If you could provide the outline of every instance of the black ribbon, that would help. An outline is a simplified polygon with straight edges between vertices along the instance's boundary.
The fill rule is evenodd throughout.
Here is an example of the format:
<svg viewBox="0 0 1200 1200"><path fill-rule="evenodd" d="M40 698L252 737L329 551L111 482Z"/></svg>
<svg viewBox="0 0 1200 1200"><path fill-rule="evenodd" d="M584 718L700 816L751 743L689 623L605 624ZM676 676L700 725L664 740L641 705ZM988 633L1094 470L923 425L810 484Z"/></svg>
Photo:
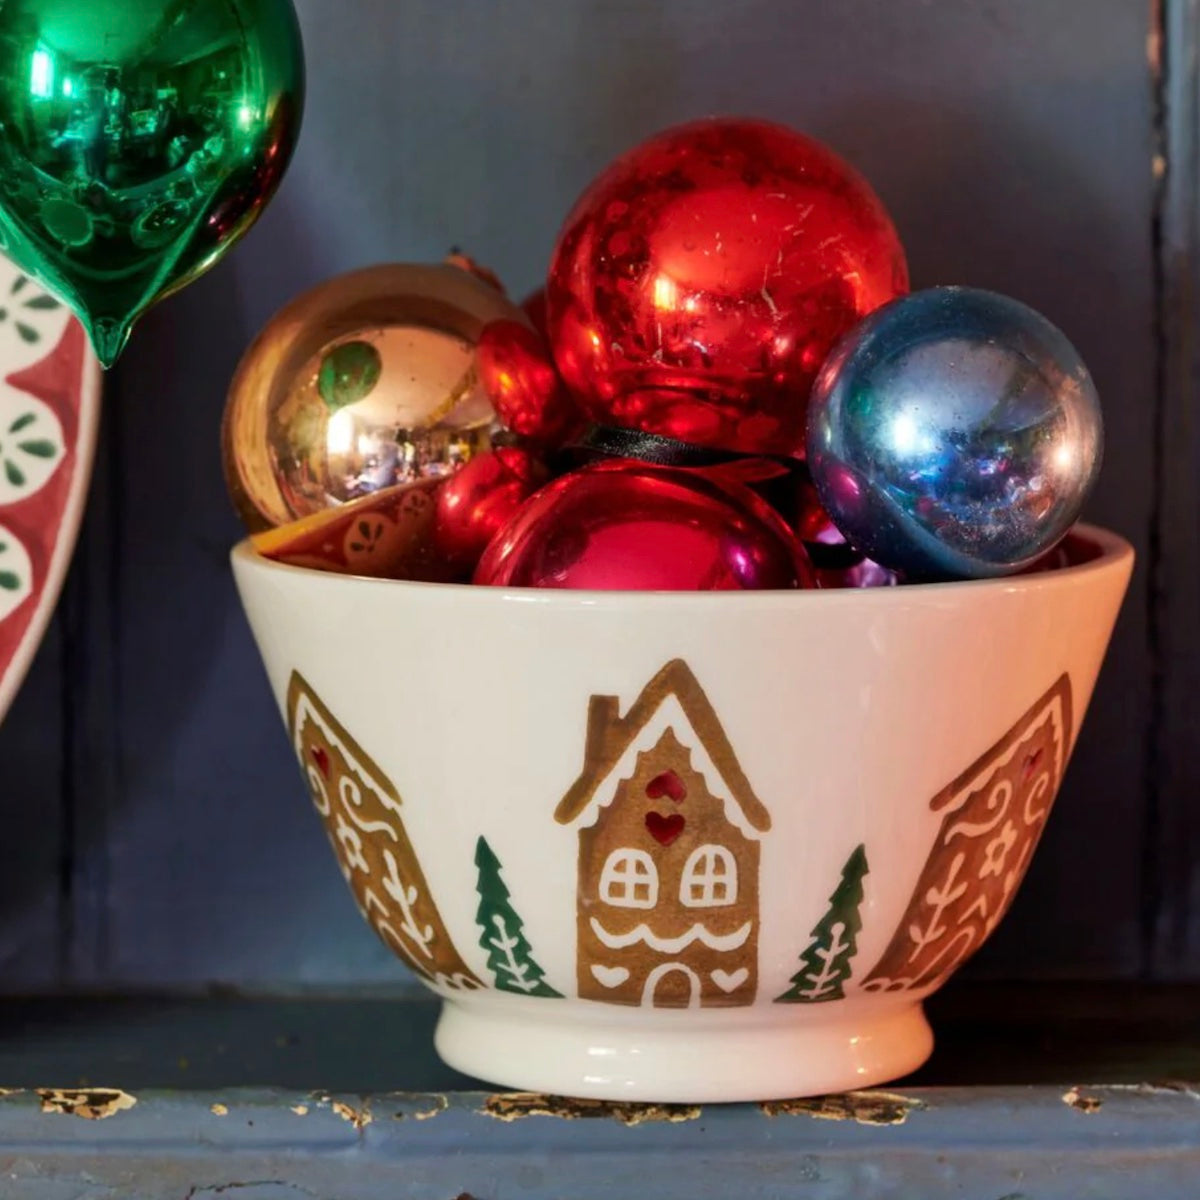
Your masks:
<svg viewBox="0 0 1200 1200"><path fill-rule="evenodd" d="M619 458L640 461L654 466L697 469L712 468L753 460L770 462L780 468L777 475L764 479L746 479L746 485L756 491L774 507L785 513L792 511L797 483L808 474L806 464L793 458L725 450L697 445L663 435L615 427L595 425L559 453L557 466L567 470L605 459Z"/></svg>
<svg viewBox="0 0 1200 1200"><path fill-rule="evenodd" d="M692 468L712 467L737 461L748 456L741 453L699 446L662 435L608 426L593 426L567 449L585 462L606 458L623 458L634 459L658 466Z"/></svg>
<svg viewBox="0 0 1200 1200"><path fill-rule="evenodd" d="M595 425L560 452L559 466L565 470L609 458L621 458L641 461L655 466L700 469L756 459L768 461L782 468L778 475L763 480L747 480L746 484L784 515L794 513L798 485L809 478L807 463L793 458L770 455L755 455L700 446L661 435L614 427ZM865 556L847 543L805 542L814 567L826 570L846 570L862 563Z"/></svg>

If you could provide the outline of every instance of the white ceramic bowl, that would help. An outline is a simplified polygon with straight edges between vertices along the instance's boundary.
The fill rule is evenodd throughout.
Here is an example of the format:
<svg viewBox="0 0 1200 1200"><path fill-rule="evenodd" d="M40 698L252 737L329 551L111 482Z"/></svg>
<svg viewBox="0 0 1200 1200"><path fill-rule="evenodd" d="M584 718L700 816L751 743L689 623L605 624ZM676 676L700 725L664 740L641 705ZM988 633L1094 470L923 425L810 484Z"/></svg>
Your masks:
<svg viewBox="0 0 1200 1200"><path fill-rule="evenodd" d="M860 591L735 594L512 591L366 580L271 564L243 543L232 555L238 586L313 798L362 912L383 939L445 999L436 1047L451 1066L506 1086L598 1098L690 1102L789 1097L871 1085L917 1068L933 1047L920 1002L984 941L1008 907L1039 837L1079 729L1133 564L1131 547L1108 532L1080 530L1081 565L1012 579Z"/></svg>

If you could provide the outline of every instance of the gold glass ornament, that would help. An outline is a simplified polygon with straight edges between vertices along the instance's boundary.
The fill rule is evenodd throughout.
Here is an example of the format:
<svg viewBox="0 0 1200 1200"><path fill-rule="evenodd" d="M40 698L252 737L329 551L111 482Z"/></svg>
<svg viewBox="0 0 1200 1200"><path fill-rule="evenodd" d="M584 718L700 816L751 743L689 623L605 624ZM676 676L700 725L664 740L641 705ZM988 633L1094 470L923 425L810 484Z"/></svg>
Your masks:
<svg viewBox="0 0 1200 1200"><path fill-rule="evenodd" d="M529 321L498 289L456 265L391 264L356 271L331 280L295 299L271 320L243 357L230 388L222 434L226 478L237 510L252 534L287 525L398 485L445 478L491 444L497 421L480 377L477 354L482 329L495 320Z"/></svg>

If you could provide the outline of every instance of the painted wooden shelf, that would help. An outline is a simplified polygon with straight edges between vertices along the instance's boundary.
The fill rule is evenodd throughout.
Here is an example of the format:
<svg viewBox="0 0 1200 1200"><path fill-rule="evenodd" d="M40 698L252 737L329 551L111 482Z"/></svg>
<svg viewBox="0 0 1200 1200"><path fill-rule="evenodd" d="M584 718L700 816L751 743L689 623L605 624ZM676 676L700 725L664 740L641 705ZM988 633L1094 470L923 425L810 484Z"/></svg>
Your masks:
<svg viewBox="0 0 1200 1200"><path fill-rule="evenodd" d="M940 1048L923 1072L890 1088L810 1101L702 1107L606 1104L497 1092L439 1065L429 1043L437 1006L411 993L363 998L125 997L0 1001L0 1196L8 1200L360 1200L606 1197L822 1197L982 1197L1011 1200L1195 1196L1200 1178L1200 1083L1200 988L1003 986L973 984L955 988L933 1005Z"/></svg>

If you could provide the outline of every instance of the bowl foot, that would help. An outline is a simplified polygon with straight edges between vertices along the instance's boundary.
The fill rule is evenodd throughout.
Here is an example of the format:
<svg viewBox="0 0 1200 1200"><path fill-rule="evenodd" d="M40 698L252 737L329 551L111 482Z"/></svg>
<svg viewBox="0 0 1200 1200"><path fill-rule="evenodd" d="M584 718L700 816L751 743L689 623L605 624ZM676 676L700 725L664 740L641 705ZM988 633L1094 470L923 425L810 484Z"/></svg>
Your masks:
<svg viewBox="0 0 1200 1200"><path fill-rule="evenodd" d="M439 1056L453 1068L507 1088L603 1100L694 1103L794 1098L873 1086L906 1074L924 1063L933 1048L933 1036L919 1003L877 1012L874 1005L835 1004L827 1019L806 1012L802 1020L784 1008L778 1021L708 1018L689 1012L662 1016L653 1027L631 1021L548 1020L545 1002L537 1001L530 1006L507 1008L500 1004L444 1003L435 1038Z"/></svg>

